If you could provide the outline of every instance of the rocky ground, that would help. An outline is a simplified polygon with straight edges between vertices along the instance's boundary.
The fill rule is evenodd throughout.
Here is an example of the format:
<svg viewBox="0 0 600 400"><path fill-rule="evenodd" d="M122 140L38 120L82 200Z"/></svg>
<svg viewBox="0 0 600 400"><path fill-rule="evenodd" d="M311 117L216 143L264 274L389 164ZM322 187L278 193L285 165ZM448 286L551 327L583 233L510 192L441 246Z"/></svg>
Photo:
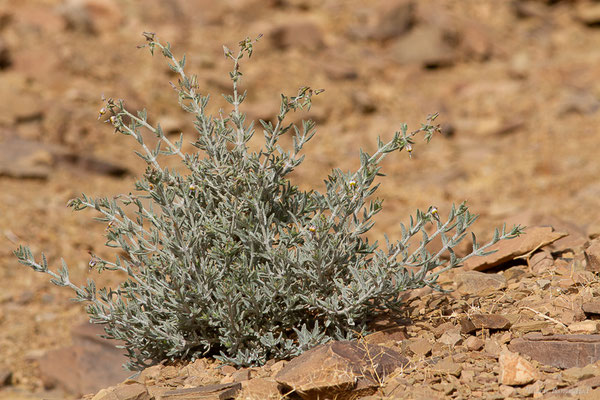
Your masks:
<svg viewBox="0 0 600 400"><path fill-rule="evenodd" d="M467 266L443 277L446 287L457 289L448 295L427 292L407 293L407 312L378 327L383 333L348 347L321 349L314 357L326 357L351 377L339 384L348 393L356 380L364 392L353 393L386 398L471 398L538 397L595 398L600 372L596 315L600 312L596 237L600 232L600 164L596 153L600 147L600 4L593 1L394 0L382 2L350 0L251 0L229 1L3 0L0 7L0 184L0 399L74 398L112 385L96 377L97 387L81 385L84 373L70 374L71 386L47 371L57 370L56 353L69 348L75 363L100 346L80 324L87 318L80 304L71 302L72 292L52 286L46 277L19 266L11 252L20 244L30 244L36 254L43 250L54 267L65 257L75 283L93 277L101 285L116 285L122 277L88 271L89 251L110 258L103 239L105 226L92 220L92 213L72 213L65 202L83 192L94 197L132 191L134 178L143 171L143 163L133 153L134 144L97 119L102 96L124 98L131 108L148 108L150 118L174 134L183 131L193 140L191 121L179 108L168 80L175 79L162 58L135 47L143 42L142 31L155 31L161 40L172 42L175 54L187 53L189 70L198 74L200 87L213 96L212 111L226 106L218 94L228 90L228 65L222 54L222 43L232 48L243 37L264 34L251 61L242 63L249 118L270 119L277 112L279 93L293 94L303 84L323 89L308 116L317 120L319 132L306 148L307 160L294 176L299 186L320 188L329 168L356 168L359 148L373 152L378 134L388 139L403 121L416 128L428 113L439 112L443 133L426 146L418 142L411 160L403 152L387 158L379 196L386 200L371 238L397 237L409 214L435 204L443 215L452 203L465 201L481 216L474 228L481 239L490 238L491 228L505 222L550 228L530 230L503 259ZM315 390L285 377L285 361L238 372L203 359L190 366L158 366L112 390L129 391L139 398L197 396L209 384L227 385L209 395L225 397L265 392L278 396L287 391ZM389 355L383 368L365 365L365 352Z"/></svg>

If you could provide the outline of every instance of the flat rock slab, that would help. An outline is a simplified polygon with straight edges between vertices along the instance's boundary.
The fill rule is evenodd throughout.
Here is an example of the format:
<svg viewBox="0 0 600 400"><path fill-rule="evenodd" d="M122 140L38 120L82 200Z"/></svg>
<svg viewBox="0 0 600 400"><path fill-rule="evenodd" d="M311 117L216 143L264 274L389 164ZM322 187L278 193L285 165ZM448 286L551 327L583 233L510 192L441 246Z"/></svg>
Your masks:
<svg viewBox="0 0 600 400"><path fill-rule="evenodd" d="M164 393L160 397L161 400L193 400L197 399L208 400L219 400L234 399L242 388L242 383L229 383L227 384L217 384L191 388L179 389L172 390Z"/></svg>
<svg viewBox="0 0 600 400"><path fill-rule="evenodd" d="M543 336L542 334L535 333L531 333L511 341L508 348L512 351L527 355L541 363L560 368L582 367L600 360L600 334L586 335L580 334Z"/></svg>
<svg viewBox="0 0 600 400"><path fill-rule="evenodd" d="M41 377L47 386L58 386L77 397L87 393L94 393L105 387L114 385L133 375L131 371L126 370L121 366L129 360L124 354L124 350L116 348L121 342L101 338L99 334L104 334L104 330L98 325L85 323L74 328L72 332L73 340L73 345L48 352L39 359Z"/></svg>
<svg viewBox="0 0 600 400"><path fill-rule="evenodd" d="M501 241L490 247L489 251L496 251L490 255L479 257L474 257L465 261L464 268L468 270L484 271L495 267L499 265L512 260L516 257L532 252L568 235L567 233L561 232L555 232L552 227L533 227L525 229L525 234L513 239Z"/></svg>
<svg viewBox="0 0 600 400"><path fill-rule="evenodd" d="M470 316L471 321L476 329L483 329L481 328L489 329L502 330L509 329L511 325L510 321L502 315L494 314L474 314Z"/></svg>
<svg viewBox="0 0 600 400"><path fill-rule="evenodd" d="M331 398L348 394L356 395L371 392L378 386L378 381L383 379L397 368L408 364L408 360L397 352L391 349L377 345L347 341L334 341L314 348L293 359L275 376L275 380L286 387L292 389L304 399Z"/></svg>

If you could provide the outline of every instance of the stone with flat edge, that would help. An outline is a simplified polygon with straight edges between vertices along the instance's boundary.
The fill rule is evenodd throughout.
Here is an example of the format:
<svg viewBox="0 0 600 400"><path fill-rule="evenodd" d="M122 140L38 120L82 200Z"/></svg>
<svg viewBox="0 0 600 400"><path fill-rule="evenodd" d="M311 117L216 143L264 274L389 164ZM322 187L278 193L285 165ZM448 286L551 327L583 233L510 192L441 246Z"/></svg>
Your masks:
<svg viewBox="0 0 600 400"><path fill-rule="evenodd" d="M275 376L275 380L285 387L293 390L304 399L329 398L335 396L340 398L372 394L383 379L397 368L408 365L408 360L396 351L382 346L369 344L364 342L359 343L352 341L334 341L316 347L293 359Z"/></svg>

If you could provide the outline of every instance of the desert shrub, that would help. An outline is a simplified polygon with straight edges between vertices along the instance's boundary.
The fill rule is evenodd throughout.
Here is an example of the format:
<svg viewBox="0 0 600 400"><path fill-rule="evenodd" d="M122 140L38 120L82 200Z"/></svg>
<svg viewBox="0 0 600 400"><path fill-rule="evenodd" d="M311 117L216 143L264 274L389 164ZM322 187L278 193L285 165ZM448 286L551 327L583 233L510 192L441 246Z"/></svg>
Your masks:
<svg viewBox="0 0 600 400"><path fill-rule="evenodd" d="M379 139L375 154L360 151L360 167L352 173L334 169L325 181L327 191L303 191L289 181L289 174L303 162L302 147L316 134L313 122L304 120L301 127L283 122L290 112L310 107L313 96L321 92L304 86L292 97L282 95L279 113L272 122L260 121L265 145L256 153L246 146L256 130L254 123L248 123L240 107L247 94L237 90L242 76L239 67L244 56L251 57L255 40L240 41L237 55L225 47L224 55L234 63L230 75L234 91L224 97L231 105L230 113L210 116L205 111L210 97L200 94L196 77L185 73L185 58L176 60L168 44L161 44L152 33L145 33L148 47L152 53L158 48L180 79L176 85L180 106L194 117L197 153L182 153L183 136L173 144L158 124L152 127L144 110L132 114L121 100L108 99L100 113L118 132L135 138L143 152L136 152L148 165L143 177L135 183L135 194L94 199L84 195L68 203L76 210L92 208L100 214L97 219L107 224L107 246L121 249L126 256L109 261L93 255L90 266L100 270L122 270L128 278L115 289L97 289L93 279L81 287L71 283L65 263L53 273L43 253L38 263L27 246L14 251L20 262L38 271L50 274L52 283L74 289L77 301L86 302L91 323L104 324L106 336L124 341L132 370L161 360L192 359L209 355L237 365L263 364L268 358L287 359L331 339L349 339L367 333L368 323L383 313L400 311L403 305L399 295L404 290L428 286L441 290L436 281L439 275L473 256L482 255L493 242L520 234L520 227L495 232L491 242L480 248L473 235L473 252L460 259L453 251L476 218L464 204L454 207L444 221L434 206L411 217L399 240L391 242L386 238L385 250L365 237L382 205L382 200L372 197L378 186L374 181L381 174L379 164L387 154L404 150L411 154L415 136L422 134L427 142L439 130L432 115L418 130L409 132L405 123L387 143ZM187 173L182 175L159 164L159 155L179 157ZM293 148L285 151L278 142L283 135L293 136ZM432 253L427 246L438 235L444 247ZM149 148L142 131L155 134L157 147ZM420 245L409 251L409 239L421 233ZM427 234L425 229L433 223L433 233Z"/></svg>

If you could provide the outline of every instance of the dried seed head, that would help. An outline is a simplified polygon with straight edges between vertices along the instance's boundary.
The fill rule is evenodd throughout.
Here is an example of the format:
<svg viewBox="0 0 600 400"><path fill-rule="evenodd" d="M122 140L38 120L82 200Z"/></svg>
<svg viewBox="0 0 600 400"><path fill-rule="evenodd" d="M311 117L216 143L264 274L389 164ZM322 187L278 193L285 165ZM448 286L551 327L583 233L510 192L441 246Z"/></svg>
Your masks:
<svg viewBox="0 0 600 400"><path fill-rule="evenodd" d="M155 187L156 186L152 183L151 184L150 182L149 187L152 191Z"/></svg>

